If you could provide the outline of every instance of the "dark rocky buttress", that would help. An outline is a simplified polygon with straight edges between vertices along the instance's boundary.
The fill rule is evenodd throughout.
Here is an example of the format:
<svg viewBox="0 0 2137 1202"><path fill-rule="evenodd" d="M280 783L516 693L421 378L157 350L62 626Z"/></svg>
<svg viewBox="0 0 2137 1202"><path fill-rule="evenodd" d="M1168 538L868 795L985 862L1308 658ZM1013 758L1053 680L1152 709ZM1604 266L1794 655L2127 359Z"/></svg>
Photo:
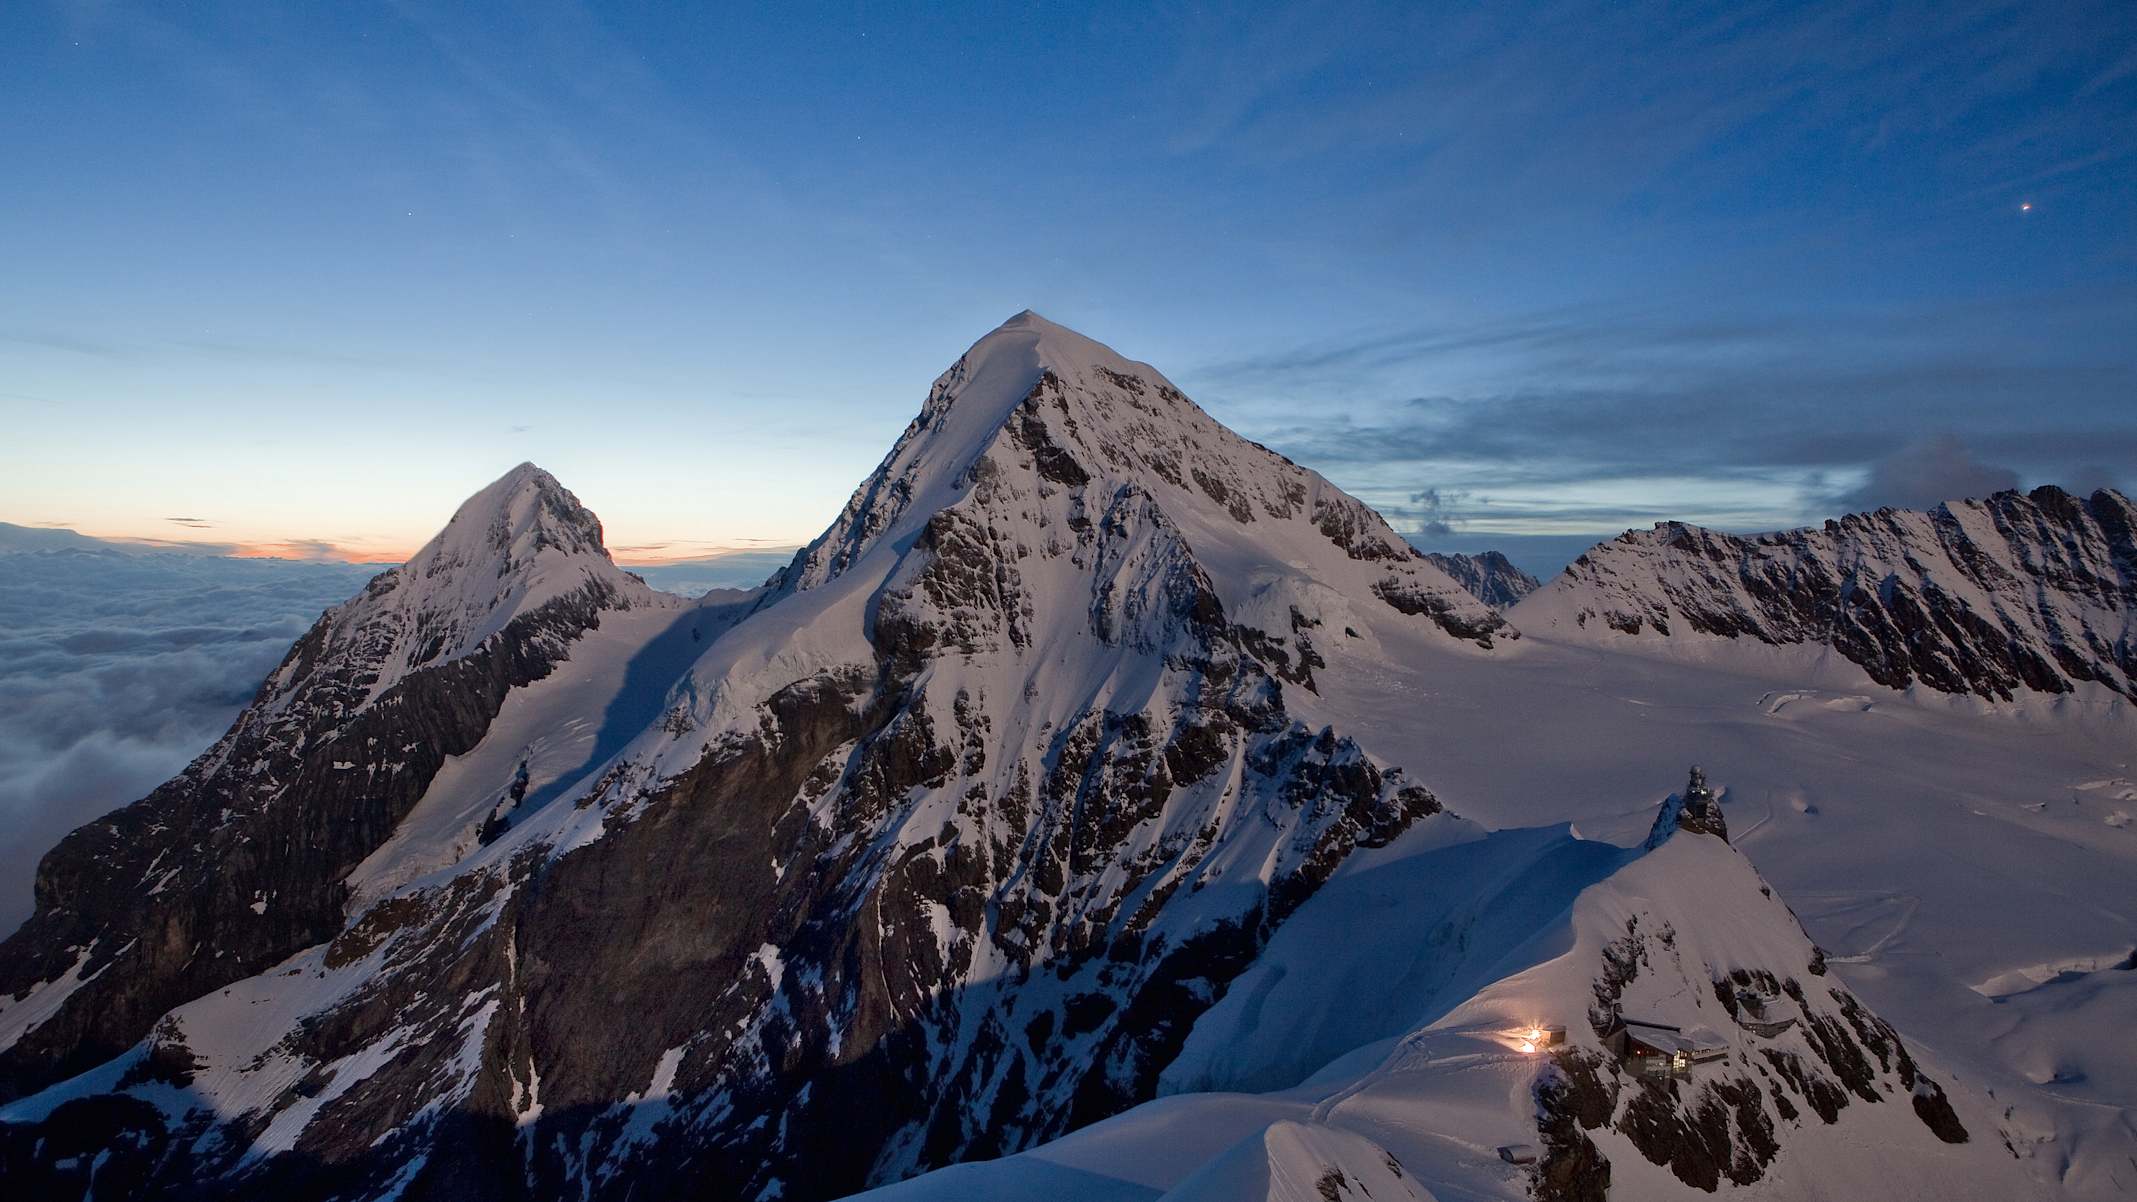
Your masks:
<svg viewBox="0 0 2137 1202"><path fill-rule="evenodd" d="M0 946L0 995L20 996L71 971L86 979L56 1011L0 1054L0 1097L14 1097L107 1060L139 1041L163 1012L333 936L345 922L343 877L390 835L447 760L478 743L509 691L547 675L572 640L595 625L610 596L591 585L518 618L474 654L405 675L368 705L355 704L370 684L365 663L341 658L316 665L330 620L323 618L283 661L304 680L292 693L276 698L268 685L217 744L147 798L73 831L39 862L34 915Z"/></svg>

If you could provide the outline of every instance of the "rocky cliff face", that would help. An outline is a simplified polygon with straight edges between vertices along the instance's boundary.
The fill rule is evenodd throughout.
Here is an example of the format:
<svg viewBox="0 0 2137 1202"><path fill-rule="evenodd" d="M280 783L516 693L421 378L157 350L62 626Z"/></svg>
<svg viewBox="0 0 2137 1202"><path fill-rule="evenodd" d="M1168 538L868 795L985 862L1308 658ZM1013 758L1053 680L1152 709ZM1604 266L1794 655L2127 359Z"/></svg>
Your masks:
<svg viewBox="0 0 2137 1202"><path fill-rule="evenodd" d="M39 865L34 916L0 947L0 1097L16 1096L115 1057L143 1038L162 1013L331 937L344 925L345 874L392 832L448 758L473 747L511 691L542 677L606 614L635 606L673 604L609 562L596 518L549 476L525 464L470 499L441 534L406 564L377 576L360 596L328 613L296 644L227 734L181 774L145 799L71 833Z"/></svg>
<svg viewBox="0 0 2137 1202"><path fill-rule="evenodd" d="M581 790L519 821L450 872L410 884L346 925L317 920L259 954L290 958L169 1012L140 1043L108 1039L92 1076L7 1110L9 1170L63 1189L82 1167L51 1150L91 1143L120 1150L106 1171L149 1192L198 1181L237 1195L497 1197L629 1190L637 1197L828 1197L935 1165L1010 1152L1145 1099L1192 1024L1284 918L1355 848L1380 845L1441 807L1403 768L1373 760L1320 714L1315 675L1371 656L1397 626L1481 655L1512 634L1502 620L1327 481L1227 432L1150 368L1025 313L978 344L936 383L920 415L839 517L667 695L660 717ZM418 647L462 648L484 622L424 626ZM311 724L287 737L299 749L327 735ZM384 704L359 669L347 689Z"/></svg>
<svg viewBox="0 0 2137 1202"><path fill-rule="evenodd" d="M2003 492L1982 501L1954 501L1927 512L1884 510L1830 521L1822 527L1741 538L1671 522L1598 545L1519 607L1513 618L1532 632L1587 639L1716 637L1830 646L1882 684L2009 699L2023 692L2064 693L2092 683L2129 698L2137 694L2137 508L2119 492L2104 489L2085 499L2045 486L2027 494Z"/></svg>
<svg viewBox="0 0 2137 1202"><path fill-rule="evenodd" d="M1425 557L1476 598L1497 609L1507 610L1541 586L1539 580L1514 565L1499 551L1488 551L1475 554L1428 553Z"/></svg>

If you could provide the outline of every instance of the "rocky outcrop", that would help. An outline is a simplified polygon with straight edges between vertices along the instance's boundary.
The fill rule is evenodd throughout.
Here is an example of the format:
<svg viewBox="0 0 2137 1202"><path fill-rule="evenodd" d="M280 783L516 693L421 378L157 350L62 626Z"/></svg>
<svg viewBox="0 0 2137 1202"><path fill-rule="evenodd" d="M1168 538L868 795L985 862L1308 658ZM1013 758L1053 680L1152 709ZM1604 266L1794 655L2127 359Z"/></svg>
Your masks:
<svg viewBox="0 0 2137 1202"><path fill-rule="evenodd" d="M1712 835L1726 842L1729 838L1726 821L1719 800L1707 784L1703 771L1697 766L1692 766L1685 792L1669 796L1659 811L1646 842L1649 849L1658 846L1679 830Z"/></svg>
<svg viewBox="0 0 2137 1202"><path fill-rule="evenodd" d="M2029 493L2003 492L1979 501L1954 501L1927 512L1884 509L1827 522L1823 527L1742 538L1674 522L1597 545L1519 607L1515 619L1529 630L1579 638L1640 637L1674 639L1703 636L1829 646L1882 684L2007 700L2026 692L2061 694L2089 684L2137 698L2137 510L2125 495L2105 488L2086 499L2046 486Z"/></svg>
<svg viewBox="0 0 2137 1202"><path fill-rule="evenodd" d="M1532 1174L1535 1197L1561 1199L1606 1197L1612 1170L1598 1133L1608 1132L1691 1188L1706 1191L1761 1182L1800 1129L1847 1124L1851 1107L1888 1107L1920 1125L1894 1133L1929 1148L1972 1140L1941 1085L1915 1060L1896 1031L1827 974L1823 958L1787 908L1727 844L1718 802L1696 767L1686 791L1664 802L1643 853L1624 888L1633 897L1607 910L1623 924L1594 945L1589 1030L1555 1053L1534 1089L1543 1154ZM1871 1129L1890 1131L1895 1124L1878 1114Z"/></svg>
<svg viewBox="0 0 2137 1202"><path fill-rule="evenodd" d="M670 603L609 562L597 520L547 474L525 464L467 502L444 531L407 564L377 576L360 596L328 613L295 645L227 734L182 773L139 802L76 830L43 858L35 881L37 910L0 948L0 1098L16 1096L115 1057L143 1038L162 1013L332 937L344 924L345 874L388 837L446 761L478 742L510 691L546 676L579 637L617 608Z"/></svg>
<svg viewBox="0 0 2137 1202"><path fill-rule="evenodd" d="M1540 580L1516 567L1499 551L1486 551L1475 554L1429 552L1425 557L1479 600L1498 610L1508 609L1540 587Z"/></svg>

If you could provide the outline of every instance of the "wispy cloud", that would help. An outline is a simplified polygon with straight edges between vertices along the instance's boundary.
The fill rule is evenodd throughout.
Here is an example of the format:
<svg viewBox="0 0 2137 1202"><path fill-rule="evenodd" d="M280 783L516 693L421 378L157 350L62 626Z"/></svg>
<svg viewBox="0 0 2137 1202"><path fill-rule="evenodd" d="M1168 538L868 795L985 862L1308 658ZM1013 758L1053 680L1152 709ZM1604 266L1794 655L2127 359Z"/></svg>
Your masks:
<svg viewBox="0 0 2137 1202"><path fill-rule="evenodd" d="M0 342L42 350L59 351L71 354L106 359L117 359L131 357L131 350L121 344L101 338L77 335L62 331L10 328L0 330Z"/></svg>
<svg viewBox="0 0 2137 1202"><path fill-rule="evenodd" d="M2020 475L2013 470L1983 462L1957 437L1947 434L1916 441L1872 463L1862 484L1834 495L1832 503L1836 508L1859 512L1885 506L1904 508L1929 508L1949 499L1982 497L2021 485Z"/></svg>
<svg viewBox="0 0 2137 1202"><path fill-rule="evenodd" d="M1598 534L1670 516L1750 527L1808 521L1851 506L1924 503L2029 481L2117 480L2098 464L2137 461L2137 352L2111 331L2137 327L2137 289L2088 290L1987 304L1937 305L1818 315L1681 317L1642 308L1564 310L1465 324L1382 331L1209 365L1182 380L1251 434L1379 504L1399 526L1431 536L1486 524L1502 530L1565 531L1587 522ZM1404 395L1402 388L1430 382L1442 390ZM2070 341L2096 348L2077 357L2061 349Z"/></svg>

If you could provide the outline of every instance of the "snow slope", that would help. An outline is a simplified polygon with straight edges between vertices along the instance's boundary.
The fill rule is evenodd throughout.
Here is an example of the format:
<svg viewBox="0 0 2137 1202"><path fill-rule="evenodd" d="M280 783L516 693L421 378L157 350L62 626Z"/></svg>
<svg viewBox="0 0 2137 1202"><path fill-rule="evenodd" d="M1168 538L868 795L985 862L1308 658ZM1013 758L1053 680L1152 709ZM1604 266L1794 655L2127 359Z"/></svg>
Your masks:
<svg viewBox="0 0 2137 1202"><path fill-rule="evenodd" d="M615 613L575 642L549 675L508 695L480 742L463 755L450 756L420 800L386 840L348 875L348 913L354 917L409 883L457 863L480 844L486 825L518 821L584 783L628 741L660 716L664 695L691 665L704 644L741 617L759 597L756 591L712 590L685 610L661 604Z"/></svg>
<svg viewBox="0 0 2137 1202"><path fill-rule="evenodd" d="M1922 690L1894 693L1829 649L1711 642L1696 656L1662 656L1637 648L1570 643L1529 631L1517 653L1477 670L1422 643L1394 649L1382 666L1328 680L1329 706L1356 715L1360 744L1373 751L1430 743L1436 754L1426 778L1454 810L1495 829L1570 823L1589 837L1630 844L1646 833L1658 789L1697 761L1722 790L1732 838L1832 955L1834 974L1916 1044L1992 1087L2016 1113L2008 1122L2037 1177L2083 1197L2118 1197L2137 1149L2137 1080L2119 1046L2097 1034L2107 986L2122 975L2109 969L2047 986L2037 998L1994 1001L1976 987L2017 969L2054 981L2061 965L2117 964L2137 943L2137 841L2116 819L2137 758L2137 714L2127 702L2033 695L2005 703Z"/></svg>
<svg viewBox="0 0 2137 1202"><path fill-rule="evenodd" d="M1696 759L1717 773L1735 839L1829 952L1830 973L1901 1031L1918 1059L1936 1061L2015 1151L2024 1179L1932 1176L1921 1197L2124 1197L2137 1137L2137 1077L2116 1031L2137 1017L2137 973L2119 969L2137 945L2137 844L2127 826L2137 722L2128 702L2096 692L1993 699L1884 687L1832 647L1716 637L1604 637L1531 619L1517 647L1477 665L1423 642L1397 642L1378 663L1324 675L1320 701L1380 755L1433 751L1421 773L1451 807L1499 832L1442 848L1424 829L1346 866L1203 1019L1163 1078L1170 1096L1019 1157L935 1173L885 1195L990 1197L1155 1198L1235 1140L1312 1108L1283 1089L1323 1064L1342 1089L1342 1051L1380 1046L1448 1000L1469 997L1481 970L1449 947L1497 955L1515 939L1505 926L1608 865L1612 844L1634 845L1648 831L1658 789ZM1448 1174L1427 1182L1446 1196L1522 1196L1528 1181L1488 1153L1521 1136L1520 1123L1477 1129L1462 1145L1386 1144ZM1826 1166L1845 1177L1827 1196L1889 1196L1880 1137L1855 1139ZM1415 1109L1391 1120L1407 1131L1461 1129L1420 1077ZM1781 1197L1821 1196L1784 1159L1750 1193ZM1619 1172L1642 1169L1644 1157L1612 1155Z"/></svg>

